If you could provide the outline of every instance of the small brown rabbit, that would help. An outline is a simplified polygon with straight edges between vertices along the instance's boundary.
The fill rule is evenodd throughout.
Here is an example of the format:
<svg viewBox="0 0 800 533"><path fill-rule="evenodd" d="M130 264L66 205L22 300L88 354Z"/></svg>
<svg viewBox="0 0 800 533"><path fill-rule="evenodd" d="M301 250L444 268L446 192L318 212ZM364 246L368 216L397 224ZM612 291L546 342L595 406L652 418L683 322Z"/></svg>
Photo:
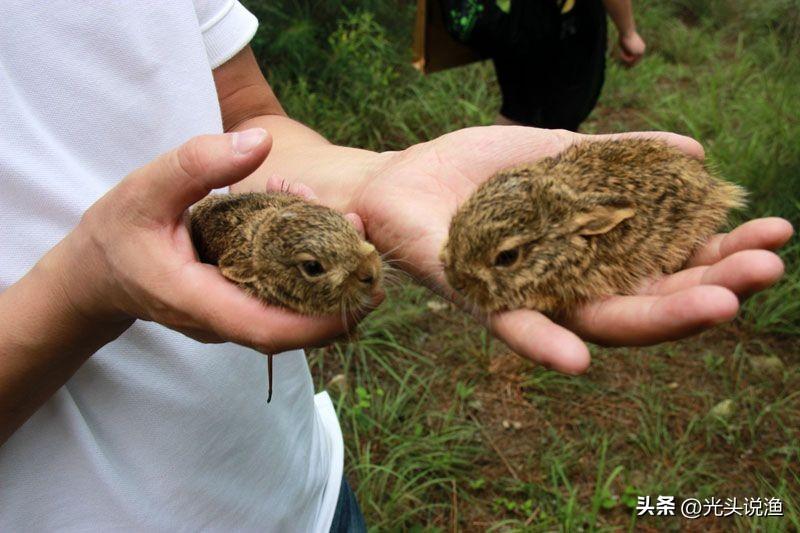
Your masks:
<svg viewBox="0 0 800 533"><path fill-rule="evenodd" d="M223 276L270 304L284 307L302 314L319 315L350 312L369 305L382 280L382 261L374 246L363 240L353 226L339 213L329 208L309 202L298 196L282 192L212 195L195 205L191 212L191 230L193 240L201 261L217 265Z"/></svg>
<svg viewBox="0 0 800 533"><path fill-rule="evenodd" d="M218 266L222 275L269 304L281 306L302 314L315 315L341 313L345 319L349 313L370 305L374 295L379 289L383 278L382 261L374 246L363 240L353 226L340 214L329 208L311 203L298 196L282 192L212 195L195 205L190 214L190 225L193 241L201 261ZM271 400L273 391L273 354L268 355L268 404Z"/></svg>
<svg viewBox="0 0 800 533"><path fill-rule="evenodd" d="M480 186L454 214L441 256L448 282L482 311L491 312L506 309L529 308L552 314L566 312L585 301L609 295L633 293L646 278L676 271L686 262L692 252L723 224L730 209L744 206L745 191L741 187L711 176L702 163L659 141L649 140L594 141L575 145L556 156L527 165L502 171Z"/></svg>

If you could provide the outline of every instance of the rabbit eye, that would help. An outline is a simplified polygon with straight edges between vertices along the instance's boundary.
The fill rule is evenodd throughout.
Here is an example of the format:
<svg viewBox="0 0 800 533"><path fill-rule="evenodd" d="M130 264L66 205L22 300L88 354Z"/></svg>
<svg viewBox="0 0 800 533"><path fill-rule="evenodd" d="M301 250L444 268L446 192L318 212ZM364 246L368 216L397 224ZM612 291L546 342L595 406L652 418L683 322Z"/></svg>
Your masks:
<svg viewBox="0 0 800 533"><path fill-rule="evenodd" d="M494 258L493 265L497 267L508 267L513 265L519 260L520 256L520 251L518 247L499 252Z"/></svg>
<svg viewBox="0 0 800 533"><path fill-rule="evenodd" d="M313 260L309 260L300 263L300 267L303 272L310 277L316 277L320 276L326 272L324 268L319 261Z"/></svg>

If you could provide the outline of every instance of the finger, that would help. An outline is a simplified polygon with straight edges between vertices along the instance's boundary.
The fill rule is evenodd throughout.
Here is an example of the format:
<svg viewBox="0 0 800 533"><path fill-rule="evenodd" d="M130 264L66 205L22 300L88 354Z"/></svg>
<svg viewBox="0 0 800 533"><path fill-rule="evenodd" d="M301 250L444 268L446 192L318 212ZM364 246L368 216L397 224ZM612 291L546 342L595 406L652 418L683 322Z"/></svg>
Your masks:
<svg viewBox="0 0 800 533"><path fill-rule="evenodd" d="M764 250L744 250L725 257L724 259L708 268L701 280L702 284L723 286L732 291L742 299L771 286L783 276L785 269L782 259L772 252Z"/></svg>
<svg viewBox="0 0 800 533"><path fill-rule="evenodd" d="M578 310L574 316L567 320L566 325L586 340L605 345L648 345L682 338L735 318L739 303L735 294L724 287L709 285L702 285L684 289L668 295L638 296L617 296L589 304Z"/></svg>
<svg viewBox="0 0 800 533"><path fill-rule="evenodd" d="M620 59L627 65L629 65L634 61L635 57L634 55L628 53L624 48L620 48Z"/></svg>
<svg viewBox="0 0 800 533"><path fill-rule="evenodd" d="M211 190L227 186L252 173L263 161L271 148L271 138L264 129L256 128L250 130L220 135L206 135L193 138L178 148L163 155L129 175L120 185L131 189L133 195L152 218L169 219L181 214L191 205L206 196Z"/></svg>
<svg viewBox="0 0 800 533"><path fill-rule="evenodd" d="M354 227L363 240L365 237L365 228L362 220L358 214L354 213L348 213L344 215L345 219L349 221Z"/></svg>
<svg viewBox="0 0 800 533"><path fill-rule="evenodd" d="M299 196L310 202L318 203L318 197L310 187L302 183L290 183L276 175L272 175L267 179L266 186L267 192L284 192L298 196Z"/></svg>
<svg viewBox="0 0 800 533"><path fill-rule="evenodd" d="M347 317L347 326L341 316L329 316L315 317L300 315L281 308L271 307L250 296L220 275L217 269L209 265L191 263L186 265L175 292L173 305L193 318L196 322L193 328L212 332L221 338L254 348L265 353L276 353L297 348L320 345L344 334L349 327L354 327L364 316Z"/></svg>
<svg viewBox="0 0 800 533"><path fill-rule="evenodd" d="M742 298L767 288L775 283L784 274L784 265L781 259L774 253L764 250L744 250L731 255L710 266L700 266L687 269L668 276L649 286L645 292L649 294L667 294L698 285L718 285L729 289Z"/></svg>
<svg viewBox="0 0 800 533"><path fill-rule="evenodd" d="M583 372L588 368L590 361L589 349L575 334L556 324L538 312L526 310L516 310L496 314L490 317L490 327L493 333L507 344L512 351L537 363L558 371L571 374L577 374Z"/></svg>
<svg viewBox="0 0 800 533"><path fill-rule="evenodd" d="M718 234L714 236L694 254L687 263L688 267L713 264L730 255L742 250L757 249L774 250L781 247L790 239L794 232L792 225L787 220L776 217L771 217L752 220L745 223L726 234Z"/></svg>

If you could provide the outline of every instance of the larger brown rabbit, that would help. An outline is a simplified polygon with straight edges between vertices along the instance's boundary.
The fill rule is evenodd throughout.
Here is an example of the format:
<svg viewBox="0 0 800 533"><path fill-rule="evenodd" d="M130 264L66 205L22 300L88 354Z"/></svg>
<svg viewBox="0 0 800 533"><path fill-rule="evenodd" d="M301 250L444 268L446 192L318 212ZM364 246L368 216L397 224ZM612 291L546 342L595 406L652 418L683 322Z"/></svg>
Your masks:
<svg viewBox="0 0 800 533"><path fill-rule="evenodd" d="M570 147L558 156L501 172L482 184L454 215L441 257L449 284L484 312L530 307L550 314L565 312L586 301L614 294L631 294L645 279L680 269L692 252L724 223L729 210L744 205L745 190L711 175L703 164L664 143L652 140L620 140L583 143Z"/></svg>

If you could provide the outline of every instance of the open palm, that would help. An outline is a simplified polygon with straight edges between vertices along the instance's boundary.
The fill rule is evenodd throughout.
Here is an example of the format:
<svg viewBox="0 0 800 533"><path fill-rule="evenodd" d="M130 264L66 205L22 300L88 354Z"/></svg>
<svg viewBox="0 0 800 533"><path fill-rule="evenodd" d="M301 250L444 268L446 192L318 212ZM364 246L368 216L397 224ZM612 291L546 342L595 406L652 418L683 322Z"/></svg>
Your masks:
<svg viewBox="0 0 800 533"><path fill-rule="evenodd" d="M634 345L651 344L684 337L733 318L738 311L739 299L770 286L783 274L783 265L779 257L770 251L784 244L792 234L792 226L782 218L750 220L730 233L715 236L689 260L683 271L647 282L636 296L613 296L587 304L561 324L556 324L540 313L528 310L507 311L487 317L489 327L516 352L557 370L574 373L586 370L590 359L588 350L581 339L608 345ZM503 126L495 126L460 130L400 152L388 154L383 166L360 191L356 209L363 220L369 237L380 250L399 260L399 266L442 295L458 300L458 295L447 285L438 256L447 235L450 220L457 208L479 185L500 169L554 155L575 142L609 137L581 135L565 131ZM691 139L673 134L647 132L622 135L661 138L695 157L703 158L702 146Z"/></svg>

